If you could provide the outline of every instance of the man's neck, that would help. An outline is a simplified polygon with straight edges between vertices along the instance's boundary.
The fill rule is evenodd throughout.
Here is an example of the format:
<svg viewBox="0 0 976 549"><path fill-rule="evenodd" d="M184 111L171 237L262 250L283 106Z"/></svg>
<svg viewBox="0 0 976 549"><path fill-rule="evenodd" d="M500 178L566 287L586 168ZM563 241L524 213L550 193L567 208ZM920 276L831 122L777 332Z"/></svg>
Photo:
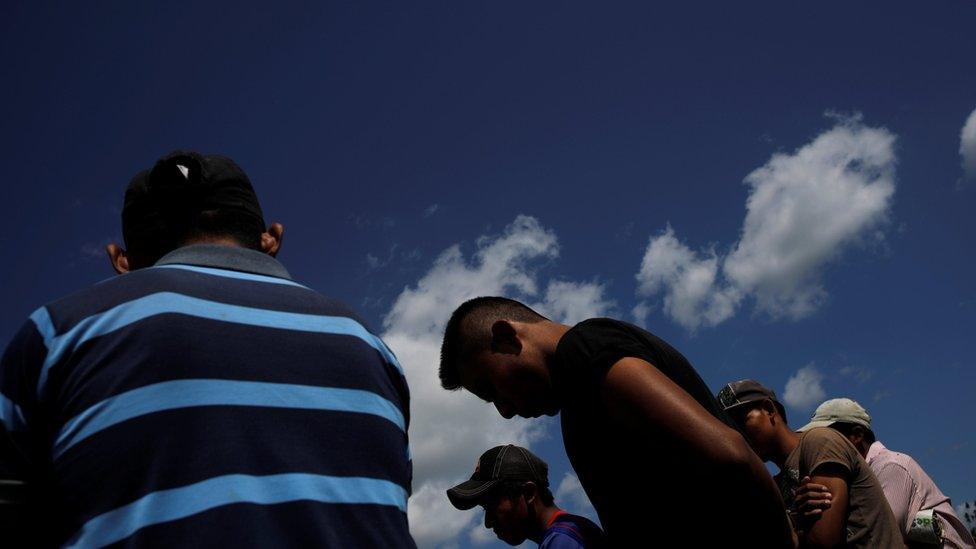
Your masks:
<svg viewBox="0 0 976 549"><path fill-rule="evenodd" d="M550 525L553 520L562 510L554 505L545 506L536 513L536 527L534 530L533 534L529 539L541 544L543 535Z"/></svg>
<svg viewBox="0 0 976 549"><path fill-rule="evenodd" d="M215 245L235 247L243 247L238 240L230 236L214 235L215 236L207 235L194 238L183 243L182 246L187 246L199 244Z"/></svg>
<svg viewBox="0 0 976 549"><path fill-rule="evenodd" d="M796 448L799 444L801 435L793 431L784 425L778 433L776 440L776 446L772 460L780 470L783 470L785 462L788 457Z"/></svg>
<svg viewBox="0 0 976 549"><path fill-rule="evenodd" d="M535 324L537 343L548 365L554 356L559 343L562 338L572 327L563 324L550 321L544 321Z"/></svg>

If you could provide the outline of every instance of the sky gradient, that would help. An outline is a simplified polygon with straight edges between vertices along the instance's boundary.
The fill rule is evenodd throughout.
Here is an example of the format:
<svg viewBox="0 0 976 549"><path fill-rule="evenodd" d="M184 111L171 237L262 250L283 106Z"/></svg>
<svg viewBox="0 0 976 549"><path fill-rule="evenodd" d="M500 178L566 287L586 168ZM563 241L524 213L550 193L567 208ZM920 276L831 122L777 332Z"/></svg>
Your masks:
<svg viewBox="0 0 976 549"><path fill-rule="evenodd" d="M752 376L787 399L791 423L800 426L821 399L849 395L869 408L880 441L915 457L955 503L976 499L974 412L976 317L976 197L976 32L976 3L959 0L934 3L887 2L618 4L425 2L423 6L354 2L263 4L170 3L152 7L120 2L66 6L40 2L4 2L0 9L3 199L1 343L38 305L112 275L101 248L120 239L121 196L130 177L174 148L230 155L249 172L269 220L286 225L282 261L299 281L352 305L381 333L405 365L414 396L411 437L416 473L410 519L420 546L501 547L470 515L451 510L441 490L469 474L479 453L495 444L522 441L548 461L564 507L582 509L555 422L506 422L468 393L449 394L436 386L436 354L444 321L461 299L494 292L520 297L566 323L603 314L642 324L683 352L716 392L725 382Z"/></svg>

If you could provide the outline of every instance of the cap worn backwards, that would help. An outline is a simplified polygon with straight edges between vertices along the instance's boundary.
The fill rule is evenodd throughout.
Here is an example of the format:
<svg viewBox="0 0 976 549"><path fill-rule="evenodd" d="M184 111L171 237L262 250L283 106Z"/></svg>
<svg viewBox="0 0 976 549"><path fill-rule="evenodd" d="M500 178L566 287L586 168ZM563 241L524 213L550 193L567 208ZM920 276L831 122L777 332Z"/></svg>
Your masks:
<svg viewBox="0 0 976 549"><path fill-rule="evenodd" d="M127 246L131 247L133 242L147 239L156 240L186 228L187 221L204 211L234 211L254 224L259 233L265 226L262 211L250 181L244 171L229 158L217 155L202 155L195 152L175 151L158 160L152 169L138 173L131 181L126 191L122 215L123 237Z"/></svg>
<svg viewBox="0 0 976 549"><path fill-rule="evenodd" d="M779 402L774 392L752 379L746 379L729 383L720 391L716 397L726 411L732 410L740 406L754 402L764 400L770 400L778 404Z"/></svg>

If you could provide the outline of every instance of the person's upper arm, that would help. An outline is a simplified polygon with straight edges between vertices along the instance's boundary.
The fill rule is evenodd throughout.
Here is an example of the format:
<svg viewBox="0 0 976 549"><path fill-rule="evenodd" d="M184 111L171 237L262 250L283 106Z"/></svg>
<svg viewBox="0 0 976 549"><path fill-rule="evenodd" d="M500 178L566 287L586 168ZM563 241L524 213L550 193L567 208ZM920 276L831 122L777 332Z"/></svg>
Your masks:
<svg viewBox="0 0 976 549"><path fill-rule="evenodd" d="M669 378L648 362L634 357L626 357L617 361L608 371L601 387L601 397L611 417L636 430L662 437L688 455L702 456L705 461L714 463L741 462L748 459L751 452L740 434L713 416L693 398Z"/></svg>
<svg viewBox="0 0 976 549"><path fill-rule="evenodd" d="M807 548L835 547L843 544L846 540L845 524L849 506L848 470L835 463L825 463L816 469L811 475L811 482L827 486L833 496L830 508L826 509L818 520L812 523L808 530L800 535L800 547Z"/></svg>
<svg viewBox="0 0 976 549"><path fill-rule="evenodd" d="M856 450L842 434L832 428L816 428L805 434L801 442L799 460L800 476L810 476L812 483L826 485L833 496L831 506L801 537L801 547L831 547L846 542L845 524L849 508L849 483L857 458Z"/></svg>
<svg viewBox="0 0 976 549"><path fill-rule="evenodd" d="M20 532L30 530L35 518L35 487L33 475L36 464L37 449L30 426L37 404L36 388L39 372L47 353L46 343L36 321L32 320L25 323L9 343L0 361L0 530L7 536L16 537ZM35 316L47 315L46 310L40 310Z"/></svg>
<svg viewBox="0 0 976 549"><path fill-rule="evenodd" d="M900 528L905 532L909 530L914 519L915 512L919 509L913 510L911 504L916 487L915 482L905 468L896 463L886 463L874 472L880 483L885 496Z"/></svg>
<svg viewBox="0 0 976 549"><path fill-rule="evenodd" d="M36 408L37 399L36 390L39 373L47 352L44 336L33 319L25 323L9 343L0 361L0 450L0 479L24 478L31 456L31 419Z"/></svg>

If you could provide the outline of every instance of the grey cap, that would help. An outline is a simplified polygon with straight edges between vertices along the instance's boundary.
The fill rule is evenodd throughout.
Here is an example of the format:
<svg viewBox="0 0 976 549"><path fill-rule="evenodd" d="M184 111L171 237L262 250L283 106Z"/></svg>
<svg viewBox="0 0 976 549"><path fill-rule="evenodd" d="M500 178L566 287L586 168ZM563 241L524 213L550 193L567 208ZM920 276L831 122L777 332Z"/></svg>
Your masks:
<svg viewBox="0 0 976 549"><path fill-rule="evenodd" d="M817 427L828 427L835 423L847 423L859 425L871 430L871 418L866 409L854 400L847 398L836 398L824 402L816 409L810 422L797 430L802 432Z"/></svg>
<svg viewBox="0 0 976 549"><path fill-rule="evenodd" d="M779 404L779 402L774 392L754 380L748 379L738 381L729 383L715 396L726 411L730 411L743 405L758 401L769 400Z"/></svg>

